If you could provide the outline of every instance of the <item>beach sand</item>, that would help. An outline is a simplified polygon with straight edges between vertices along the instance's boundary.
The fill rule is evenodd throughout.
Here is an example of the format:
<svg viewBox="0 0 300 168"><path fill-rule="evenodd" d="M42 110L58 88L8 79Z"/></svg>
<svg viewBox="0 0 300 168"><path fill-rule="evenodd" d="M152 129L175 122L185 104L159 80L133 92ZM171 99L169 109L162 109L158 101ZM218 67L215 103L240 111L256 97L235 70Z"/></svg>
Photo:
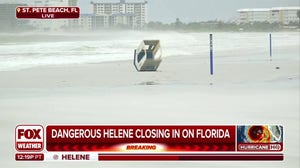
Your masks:
<svg viewBox="0 0 300 168"><path fill-rule="evenodd" d="M294 60L278 60L268 61L268 58L258 62L246 61L238 63L231 62L223 63L221 59L216 61L214 76L209 75L209 60L196 56L177 56L164 58L158 72L137 72L134 68L132 61L121 61L91 64L63 65L39 67L15 71L6 71L0 72L0 129L1 133L0 142L0 153L1 167L175 167L179 168L186 167L250 167L295 168L299 167L299 62ZM231 161L223 162L210 162L206 161L192 162L100 162L84 163L48 162L44 163L26 162L15 162L14 131L16 125L24 123L39 124L45 125L54 124L168 124L210 125L219 124L282 124L284 128L284 149L285 157L284 161L242 162ZM294 47L290 50L294 57L299 57L299 49ZM286 48L283 52L290 49Z"/></svg>

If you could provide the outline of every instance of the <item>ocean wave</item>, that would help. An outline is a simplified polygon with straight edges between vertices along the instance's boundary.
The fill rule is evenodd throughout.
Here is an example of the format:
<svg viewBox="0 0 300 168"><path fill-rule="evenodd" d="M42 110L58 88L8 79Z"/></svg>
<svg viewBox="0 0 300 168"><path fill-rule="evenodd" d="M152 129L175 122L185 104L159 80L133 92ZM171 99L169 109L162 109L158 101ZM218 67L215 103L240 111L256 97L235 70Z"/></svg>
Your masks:
<svg viewBox="0 0 300 168"><path fill-rule="evenodd" d="M0 71L11 70L16 70L20 69L46 65L66 64L97 63L107 61L130 60L133 58L134 49L138 46L141 41L145 39L160 39L163 52L163 57L174 56L181 56L196 55L207 59L209 55L209 42L207 33L188 33L166 32L135 32L131 31L130 32L106 33L81 35L76 34L74 35L54 34L48 35L43 34L37 35L30 34L14 35L1 35L0 50ZM216 33L214 36L214 50L217 62L236 62L254 60L264 60L268 59L268 54L269 48L268 37L266 33ZM274 41L274 47L295 46L299 46L298 34L291 33L277 33L273 35ZM255 53L250 57L244 52ZM265 54L266 59L260 57ZM259 52L261 54L254 54Z"/></svg>

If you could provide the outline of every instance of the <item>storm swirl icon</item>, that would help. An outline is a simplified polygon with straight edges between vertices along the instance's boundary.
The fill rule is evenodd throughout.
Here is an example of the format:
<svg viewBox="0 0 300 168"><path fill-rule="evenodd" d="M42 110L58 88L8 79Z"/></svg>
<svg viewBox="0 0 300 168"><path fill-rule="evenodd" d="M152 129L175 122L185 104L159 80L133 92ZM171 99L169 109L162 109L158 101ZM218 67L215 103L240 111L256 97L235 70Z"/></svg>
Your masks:
<svg viewBox="0 0 300 168"><path fill-rule="evenodd" d="M238 142L249 143L271 143L282 142L283 140L283 127L279 125L256 125L254 126L238 126L237 130L238 136L237 135L238 141Z"/></svg>

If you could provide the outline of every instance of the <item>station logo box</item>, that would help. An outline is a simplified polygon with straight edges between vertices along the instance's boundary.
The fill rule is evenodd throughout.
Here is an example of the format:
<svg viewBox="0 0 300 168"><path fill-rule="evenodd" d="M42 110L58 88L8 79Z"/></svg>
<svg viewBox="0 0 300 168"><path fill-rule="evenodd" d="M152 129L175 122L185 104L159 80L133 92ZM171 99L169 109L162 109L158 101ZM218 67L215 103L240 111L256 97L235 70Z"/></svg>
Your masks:
<svg viewBox="0 0 300 168"><path fill-rule="evenodd" d="M44 147L44 130L43 126L39 125L17 125L15 129L15 147L17 151L22 152L33 152L42 151Z"/></svg>

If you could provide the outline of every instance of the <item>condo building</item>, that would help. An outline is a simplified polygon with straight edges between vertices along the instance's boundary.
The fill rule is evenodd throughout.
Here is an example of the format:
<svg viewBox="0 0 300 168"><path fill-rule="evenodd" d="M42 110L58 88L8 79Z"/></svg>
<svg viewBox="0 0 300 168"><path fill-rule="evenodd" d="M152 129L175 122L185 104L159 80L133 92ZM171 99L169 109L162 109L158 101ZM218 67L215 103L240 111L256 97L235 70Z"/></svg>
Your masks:
<svg viewBox="0 0 300 168"><path fill-rule="evenodd" d="M239 22L242 23L264 22L275 23L288 24L292 22L299 22L298 12L300 9L300 7L276 7L272 8L258 8L244 9L240 9L236 11L239 13Z"/></svg>
<svg viewBox="0 0 300 168"><path fill-rule="evenodd" d="M95 2L90 2L93 6L93 12L98 20L97 24L99 25L103 25L104 27L119 26L125 26L133 28L142 28L146 25L147 21L147 1L137 2L138 1L134 1L126 2L125 0L115 1L111 1L113 0L108 1L102 0L103 1ZM102 23L98 22L102 21Z"/></svg>

